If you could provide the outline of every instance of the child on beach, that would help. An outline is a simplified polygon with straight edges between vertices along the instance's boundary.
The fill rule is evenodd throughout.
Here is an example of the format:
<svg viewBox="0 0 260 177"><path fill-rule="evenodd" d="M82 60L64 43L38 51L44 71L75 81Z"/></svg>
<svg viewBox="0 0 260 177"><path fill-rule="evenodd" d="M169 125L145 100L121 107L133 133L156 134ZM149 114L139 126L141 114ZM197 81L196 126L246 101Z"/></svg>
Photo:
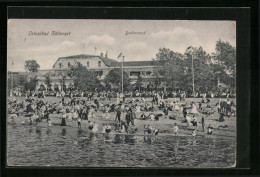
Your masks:
<svg viewBox="0 0 260 177"><path fill-rule="evenodd" d="M159 132L159 129L155 129L154 133L155 137L155 140L157 140Z"/></svg>
<svg viewBox="0 0 260 177"><path fill-rule="evenodd" d="M96 132L98 131L98 124L94 122L93 126L93 130L91 131Z"/></svg>
<svg viewBox="0 0 260 177"><path fill-rule="evenodd" d="M110 126L106 124L105 129L105 133L108 134L110 133L111 129L111 127Z"/></svg>
<svg viewBox="0 0 260 177"><path fill-rule="evenodd" d="M196 136L196 129L193 129L192 134L193 138L197 137Z"/></svg>
<svg viewBox="0 0 260 177"><path fill-rule="evenodd" d="M81 118L79 116L77 120L78 126L78 128L82 129L81 128Z"/></svg>
<svg viewBox="0 0 260 177"><path fill-rule="evenodd" d="M205 120L203 116L202 115L201 122L202 126L202 130L204 133Z"/></svg>
<svg viewBox="0 0 260 177"><path fill-rule="evenodd" d="M178 133L179 129L176 123L175 122L173 129L175 137L176 136L178 136Z"/></svg>
<svg viewBox="0 0 260 177"><path fill-rule="evenodd" d="M47 120L47 124L48 128L50 126L52 126L52 124L50 118L48 118Z"/></svg>
<svg viewBox="0 0 260 177"><path fill-rule="evenodd" d="M186 116L187 126L190 127L191 125L191 119L189 115Z"/></svg>
<svg viewBox="0 0 260 177"><path fill-rule="evenodd" d="M193 115L193 119L192 124L194 129L196 130L197 128L197 120L195 116L196 115Z"/></svg>
<svg viewBox="0 0 260 177"><path fill-rule="evenodd" d="M212 135L213 132L213 128L210 123L209 126L207 128L207 133L208 135Z"/></svg>
<svg viewBox="0 0 260 177"><path fill-rule="evenodd" d="M94 126L94 125L91 121L87 121L89 122L89 127L88 128L91 132L93 130Z"/></svg>

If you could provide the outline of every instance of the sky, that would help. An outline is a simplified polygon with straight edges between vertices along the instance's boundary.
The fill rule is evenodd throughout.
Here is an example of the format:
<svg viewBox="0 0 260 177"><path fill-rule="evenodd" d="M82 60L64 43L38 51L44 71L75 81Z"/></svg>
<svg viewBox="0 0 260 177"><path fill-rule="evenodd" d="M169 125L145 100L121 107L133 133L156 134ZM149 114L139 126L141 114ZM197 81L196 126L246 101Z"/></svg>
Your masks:
<svg viewBox="0 0 260 177"><path fill-rule="evenodd" d="M107 51L109 58L116 59L121 52L125 57L125 61L132 61L151 60L156 57L159 48L165 47L177 52L184 53L188 46L198 47L202 47L206 52L211 53L215 52L215 48L216 42L220 39L224 41L228 41L232 46L236 47L236 21L204 21L170 20L91 20L87 19L83 20L75 19L8 19L7 60L8 70L13 71L25 71L24 64L26 60L36 60L39 64L41 69L51 69L56 60L60 57L64 57L74 55L85 54L100 55L101 51L104 55ZM56 31L64 33L71 33L68 35L51 35L52 31ZM45 32L49 32L47 36L39 35L29 35L34 32L38 33Z"/></svg>

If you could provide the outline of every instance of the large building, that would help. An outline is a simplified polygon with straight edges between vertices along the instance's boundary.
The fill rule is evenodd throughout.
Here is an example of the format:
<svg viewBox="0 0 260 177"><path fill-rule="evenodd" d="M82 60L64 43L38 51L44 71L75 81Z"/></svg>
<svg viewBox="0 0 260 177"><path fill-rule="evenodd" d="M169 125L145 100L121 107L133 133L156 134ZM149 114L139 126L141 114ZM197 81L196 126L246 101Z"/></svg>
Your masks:
<svg viewBox="0 0 260 177"><path fill-rule="evenodd" d="M66 71L68 71L71 67L76 65L80 63L88 69L92 71L96 72L97 77L102 81L109 72L111 70L115 68L121 68L122 62L112 59L108 58L107 53L104 57L102 52L100 55L89 55L85 54L63 57L58 58L54 64L52 70L40 70L38 73L38 83L35 89L44 88L48 88L45 82L45 78L46 74L49 74L52 82L51 90L64 90L68 88L73 88L74 84L73 79L65 76ZM143 83L142 87L149 88L153 87L154 69L153 61L128 61L123 63L123 70L128 73L131 80L131 84L135 84L136 81L139 75L141 75L143 79ZM156 86L159 87L161 86Z"/></svg>

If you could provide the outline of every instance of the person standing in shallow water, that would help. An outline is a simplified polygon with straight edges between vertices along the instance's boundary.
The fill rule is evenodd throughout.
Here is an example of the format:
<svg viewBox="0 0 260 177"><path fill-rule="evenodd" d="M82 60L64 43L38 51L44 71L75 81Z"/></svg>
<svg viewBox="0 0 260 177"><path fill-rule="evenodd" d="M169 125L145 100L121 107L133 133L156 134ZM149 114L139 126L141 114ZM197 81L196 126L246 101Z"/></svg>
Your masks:
<svg viewBox="0 0 260 177"><path fill-rule="evenodd" d="M176 123L175 122L173 129L175 137L176 136L178 136L178 133L179 129Z"/></svg>
<svg viewBox="0 0 260 177"><path fill-rule="evenodd" d="M78 124L78 128L82 129L81 128L81 118L79 116L77 120Z"/></svg>
<svg viewBox="0 0 260 177"><path fill-rule="evenodd" d="M66 118L67 114L66 113L62 115L62 119L61 126L66 126Z"/></svg>

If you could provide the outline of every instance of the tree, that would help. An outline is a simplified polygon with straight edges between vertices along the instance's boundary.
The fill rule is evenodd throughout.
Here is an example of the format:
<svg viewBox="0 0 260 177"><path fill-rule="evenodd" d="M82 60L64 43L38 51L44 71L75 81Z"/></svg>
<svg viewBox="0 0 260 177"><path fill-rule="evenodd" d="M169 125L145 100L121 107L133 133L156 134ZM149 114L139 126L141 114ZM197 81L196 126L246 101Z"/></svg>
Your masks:
<svg viewBox="0 0 260 177"><path fill-rule="evenodd" d="M225 42L219 39L216 44L216 49L215 47L216 53L216 60L218 61L219 65L223 66L227 72L231 74L234 78L236 75L236 51L235 47L231 46L227 41Z"/></svg>
<svg viewBox="0 0 260 177"><path fill-rule="evenodd" d="M117 86L118 90L121 90L122 81L121 80L122 76L121 75L121 69L117 68L110 70L108 74L106 75L105 80L104 79L105 84L114 84L112 85ZM123 73L123 77L124 83L123 87L125 91L130 89L130 81L128 73L124 72Z"/></svg>
<svg viewBox="0 0 260 177"><path fill-rule="evenodd" d="M47 90L49 90L49 88L53 85L51 84L52 82L50 75L51 74L46 74L45 76L44 74L45 80L44 81L47 86Z"/></svg>
<svg viewBox="0 0 260 177"><path fill-rule="evenodd" d="M33 73L38 72L38 70L40 67L40 66L35 60L29 60L25 61L25 70L31 72L35 72Z"/></svg>
<svg viewBox="0 0 260 177"><path fill-rule="evenodd" d="M138 87L140 93L141 86L143 85L143 79L141 75L138 75L138 77L136 83L137 88Z"/></svg>
<svg viewBox="0 0 260 177"><path fill-rule="evenodd" d="M192 58L193 60L194 76L195 88L195 92L199 91L204 92L208 90L212 90L214 86L216 89L217 84L217 80L214 80L212 69L210 66L211 60L211 58L209 54L208 55L206 51L204 51L202 47L197 48L192 46L192 50L186 50L185 55L186 55L186 59L184 61L185 68L187 68L187 75L186 73L187 80L184 82L190 82L189 87L192 87Z"/></svg>
<svg viewBox="0 0 260 177"><path fill-rule="evenodd" d="M166 82L166 87L171 87L172 89L178 85L176 84L180 81L181 75L184 69L183 66L183 61L184 55L178 53L166 48L160 48L158 54L157 52L156 57L154 60L155 68L154 73L157 77L154 80L155 87L157 88L158 84L159 84L162 82ZM161 79L160 76L163 76Z"/></svg>
<svg viewBox="0 0 260 177"><path fill-rule="evenodd" d="M31 80L25 84L25 90L35 91L34 90L36 89L36 85L38 81L37 77L33 77L29 79Z"/></svg>
<svg viewBox="0 0 260 177"><path fill-rule="evenodd" d="M216 52L214 55L215 57L213 58L217 61L218 69L221 70L220 74L218 75L220 80L224 83L228 85L233 89L235 88L236 84L236 49L228 42L227 41L225 42L219 39L216 44Z"/></svg>
<svg viewBox="0 0 260 177"><path fill-rule="evenodd" d="M87 70L88 69L79 62L78 63L78 64L74 66L72 66L68 74L68 76L73 78L74 80L74 86L83 91L93 91L100 87L101 85L99 80L98 80L96 75L95 72Z"/></svg>
<svg viewBox="0 0 260 177"><path fill-rule="evenodd" d="M17 75L15 76L11 73L10 72L10 77L8 79L8 89L12 89L18 87L22 90L24 90L25 85L27 82L25 76L21 75Z"/></svg>

